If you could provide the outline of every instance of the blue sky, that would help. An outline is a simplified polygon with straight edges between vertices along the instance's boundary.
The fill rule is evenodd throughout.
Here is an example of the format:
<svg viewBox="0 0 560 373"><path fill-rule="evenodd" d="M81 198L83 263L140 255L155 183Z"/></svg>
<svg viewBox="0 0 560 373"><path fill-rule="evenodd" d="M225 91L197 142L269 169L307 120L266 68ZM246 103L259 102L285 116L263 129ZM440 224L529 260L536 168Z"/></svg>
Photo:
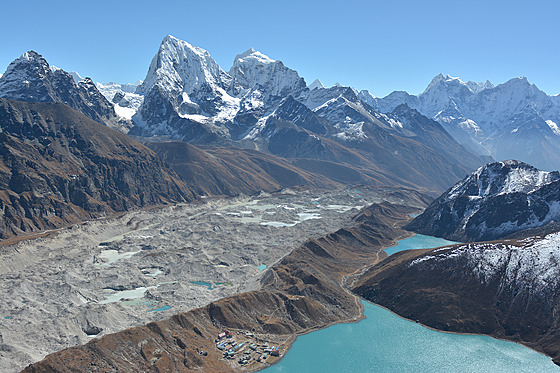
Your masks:
<svg viewBox="0 0 560 373"><path fill-rule="evenodd" d="M370 91L377 96L383 96L394 90L404 90L416 94L424 90L434 76L441 72L467 80L482 81L488 79L497 84L517 76L523 76L549 94L560 94L560 32L558 28L560 1L490 1L429 1L394 0L390 1L308 1L184 0L142 1L23 0L19 1L3 1L0 28L0 72L4 71L10 62L31 48L44 55L50 64L91 77L96 81L134 82L145 77L150 62L165 35L170 34L207 50L225 70L229 70L235 56L252 47L296 70L310 83L318 77L328 86L338 82Z"/></svg>

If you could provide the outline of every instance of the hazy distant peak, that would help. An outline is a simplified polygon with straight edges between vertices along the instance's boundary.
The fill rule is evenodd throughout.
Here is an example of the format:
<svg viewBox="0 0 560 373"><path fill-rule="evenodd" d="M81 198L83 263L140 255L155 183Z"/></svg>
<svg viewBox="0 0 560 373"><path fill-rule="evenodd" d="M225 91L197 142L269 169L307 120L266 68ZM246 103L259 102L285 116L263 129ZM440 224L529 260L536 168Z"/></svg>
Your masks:
<svg viewBox="0 0 560 373"><path fill-rule="evenodd" d="M241 54L237 55L234 60L234 65L241 63L245 63L268 64L276 62L277 61L252 48L249 49Z"/></svg>
<svg viewBox="0 0 560 373"><path fill-rule="evenodd" d="M484 81L486 82L480 82L468 81L464 84L474 93L477 93L482 91L486 89L489 89L494 88L494 84L488 80Z"/></svg>
<svg viewBox="0 0 560 373"><path fill-rule="evenodd" d="M476 93L480 92L483 90L492 88L495 86L488 80L481 82L468 81L466 82L462 81L460 77L453 77L447 74L440 73L434 77L428 86L423 93L423 94L427 92L433 88L441 85L452 86L464 86L468 88L471 92Z"/></svg>
<svg viewBox="0 0 560 373"><path fill-rule="evenodd" d="M317 88L321 89L326 87L323 84L319 79L316 79L307 87L311 90L313 90Z"/></svg>
<svg viewBox="0 0 560 373"><path fill-rule="evenodd" d="M74 79L75 83L78 83L84 79L84 78L81 77L80 74L74 71L69 72L69 73L72 77Z"/></svg>

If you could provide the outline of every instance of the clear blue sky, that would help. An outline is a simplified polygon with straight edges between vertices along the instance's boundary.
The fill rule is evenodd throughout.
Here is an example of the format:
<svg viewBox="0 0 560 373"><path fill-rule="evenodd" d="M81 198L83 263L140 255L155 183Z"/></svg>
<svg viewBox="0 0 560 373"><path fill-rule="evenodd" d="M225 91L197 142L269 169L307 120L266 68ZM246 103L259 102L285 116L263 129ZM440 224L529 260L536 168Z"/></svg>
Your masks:
<svg viewBox="0 0 560 373"><path fill-rule="evenodd" d="M9 63L27 50L35 50L44 56L50 64L91 77L96 81L134 82L145 77L150 62L165 35L170 34L207 50L227 72L235 55L252 47L298 71L309 83L319 77L327 86L338 82L361 89L367 89L377 96L384 96L394 90L405 90L414 94L423 91L433 77L441 72L467 80L481 81L489 79L496 84L517 76L524 76L550 95L560 93L560 32L558 24L560 0L458 1L415 1L397 0L375 1L285 0L281 1L213 0L185 1L104 0L90 1L74 0L6 1L1 3L0 42L0 72L4 72Z"/></svg>

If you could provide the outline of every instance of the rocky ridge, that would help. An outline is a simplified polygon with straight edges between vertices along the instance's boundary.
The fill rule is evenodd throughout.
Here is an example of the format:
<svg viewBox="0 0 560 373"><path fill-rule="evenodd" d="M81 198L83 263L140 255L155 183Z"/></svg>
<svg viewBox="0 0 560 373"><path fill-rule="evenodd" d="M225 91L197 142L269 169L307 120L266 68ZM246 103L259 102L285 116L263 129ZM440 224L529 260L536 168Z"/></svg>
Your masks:
<svg viewBox="0 0 560 373"><path fill-rule="evenodd" d="M91 120L82 114L61 103L32 103L0 99L0 210L2 217L1 238L53 228L80 221L108 215L133 208L190 200L196 195L187 189L179 177L160 160L151 150L123 134Z"/></svg>

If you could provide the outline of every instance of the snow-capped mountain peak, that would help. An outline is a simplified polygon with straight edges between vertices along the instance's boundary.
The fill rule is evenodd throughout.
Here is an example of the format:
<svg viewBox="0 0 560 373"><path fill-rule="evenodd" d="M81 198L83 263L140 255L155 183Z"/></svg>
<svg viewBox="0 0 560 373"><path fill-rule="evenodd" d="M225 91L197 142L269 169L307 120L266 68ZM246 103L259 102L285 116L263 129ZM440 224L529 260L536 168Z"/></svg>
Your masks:
<svg viewBox="0 0 560 373"><path fill-rule="evenodd" d="M434 77L428 86L425 90L421 95L425 94L432 90L434 87L443 86L447 87L447 91L451 87L465 87L473 93L477 93L487 89L495 87L488 79L484 82L479 82L469 81L465 82L458 77L453 77L447 74L440 73Z"/></svg>
<svg viewBox="0 0 560 373"><path fill-rule="evenodd" d="M550 172L542 171L528 164L519 161L511 160L491 163L481 167L463 181L455 185L449 192L446 197L449 200L456 198L460 195L465 195L476 198L484 198L489 196L510 193L530 193L554 181L560 180L560 174L556 171Z"/></svg>
<svg viewBox="0 0 560 373"><path fill-rule="evenodd" d="M276 60L274 60L260 52L252 48L251 48L243 53L236 56L234 60L234 65L239 59L241 63L252 61L255 63L264 64L268 64L276 62Z"/></svg>
<svg viewBox="0 0 560 373"><path fill-rule="evenodd" d="M282 98L291 95L295 97L300 96L307 86L303 78L299 76L297 72L285 66L281 61L272 59L252 48L236 57L229 73L240 86L244 88L246 92L258 90L262 92L262 100L265 106L273 106L279 104Z"/></svg>
<svg viewBox="0 0 560 373"><path fill-rule="evenodd" d="M0 97L4 97L17 100L26 101L33 101L48 102L57 100L52 98L58 94L53 86L56 80L56 85L64 85L61 83L71 77L63 70L55 67L51 67L43 56L34 51L27 51L11 63L0 80ZM68 83L72 85L73 81Z"/></svg>
<svg viewBox="0 0 560 373"><path fill-rule="evenodd" d="M83 80L84 80L84 78L80 76L80 74L74 71L70 71L72 72L68 72L72 77L75 83L77 84ZM57 66L51 65L50 68L53 73L57 72L58 71L65 71Z"/></svg>
<svg viewBox="0 0 560 373"><path fill-rule="evenodd" d="M557 221L560 217L560 199L559 195L560 175L558 171L546 172L519 161L510 160L502 162L496 162L485 165L458 183L428 206L424 213L414 219L406 228L415 232L460 241L480 241L501 238L520 230L545 226L552 221Z"/></svg>
<svg viewBox="0 0 560 373"><path fill-rule="evenodd" d="M486 82L480 82L468 81L465 83L468 88L474 93L478 93L486 89L490 89L494 87L493 83L488 80L484 81Z"/></svg>
<svg viewBox="0 0 560 373"><path fill-rule="evenodd" d="M198 134L223 130L215 128L214 124L218 123L222 124L231 121L239 109L239 99L231 96L228 92L236 91L232 77L221 68L205 49L191 45L168 34L162 41L158 51L151 63L145 79L134 93L145 96L139 111L133 118L143 135L164 135L174 137L180 136L169 125L170 118L196 122L199 129ZM176 126L182 127L182 123Z"/></svg>
<svg viewBox="0 0 560 373"><path fill-rule="evenodd" d="M432 87L436 86L442 82L444 82L452 78L448 75L444 75L443 73L440 73L434 77L423 93L424 94L429 91Z"/></svg>
<svg viewBox="0 0 560 373"><path fill-rule="evenodd" d="M76 84L77 83L78 83L84 79L80 74L74 71L69 72L69 73L73 78Z"/></svg>
<svg viewBox="0 0 560 373"><path fill-rule="evenodd" d="M323 84L319 79L315 79L308 87L310 90L313 90L317 88L321 89L326 88Z"/></svg>
<svg viewBox="0 0 560 373"><path fill-rule="evenodd" d="M36 52L30 50L12 62L0 80L0 97L27 102L54 102L63 103L81 112L93 120L113 128L126 131L132 123L123 121L118 118L112 105L99 91L90 78L81 79L76 83L76 77L60 68L49 65L45 58Z"/></svg>
<svg viewBox="0 0 560 373"><path fill-rule="evenodd" d="M48 75L52 71L46 59L35 51L29 51L24 53L19 57L10 63L3 76L4 80L12 76L14 82L23 77L22 74L26 74L29 72L33 72L35 76L43 77Z"/></svg>
<svg viewBox="0 0 560 373"><path fill-rule="evenodd" d="M158 51L151 64L145 80L139 87L137 93L146 93L156 84L165 91L172 92L185 92L189 94L202 87L206 84L215 87L219 87L226 90L231 81L231 77L220 68L207 51L171 36L167 35L163 40Z"/></svg>

